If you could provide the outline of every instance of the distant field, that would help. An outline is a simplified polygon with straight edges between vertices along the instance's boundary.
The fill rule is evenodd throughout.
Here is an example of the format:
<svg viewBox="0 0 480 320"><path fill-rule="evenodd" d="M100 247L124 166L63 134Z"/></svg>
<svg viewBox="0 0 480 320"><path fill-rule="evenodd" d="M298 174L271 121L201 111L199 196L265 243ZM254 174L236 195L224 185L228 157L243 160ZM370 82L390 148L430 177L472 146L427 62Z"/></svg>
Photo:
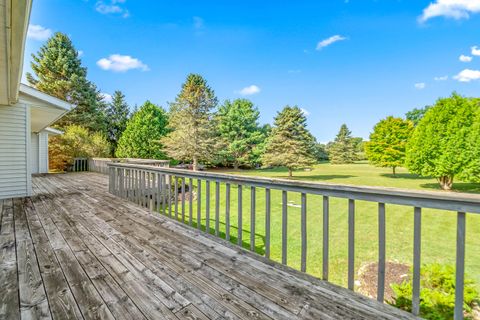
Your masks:
<svg viewBox="0 0 480 320"><path fill-rule="evenodd" d="M342 184L379 186L431 190L438 190L435 179L422 178L409 174L402 168L398 169L397 178L393 177L388 169L376 168L364 163L345 165L332 165L324 163L317 166L311 171L302 171L294 172L294 179ZM422 230L422 263L436 262L455 265L456 213L428 209L423 211ZM335 283L346 286L347 278L347 270L348 200L331 198L330 205L330 280ZM413 253L413 208L393 205L387 205L387 260L401 262L411 265ZM356 259L355 264L356 270L367 263L376 261L378 256L377 211L377 204L363 201L356 201L355 251ZM320 278L322 270L322 197L309 195L307 199L308 206L307 215L307 238L308 243L307 264L307 272ZM466 273L480 285L480 215L469 214L467 221ZM300 269L300 208L295 205L300 204L300 194L289 193L288 222L288 265ZM271 258L281 262L281 191L272 191L272 221ZM256 208L256 232L255 236L256 252L264 254L265 218L264 214L265 202L263 189L257 187ZM250 239L250 190L244 187L243 194L243 214L242 238L244 247L249 247ZM220 170L220 172L253 176L261 176L287 178L287 171L279 168L269 170ZM238 229L237 218L237 186L231 186L231 241L235 242ZM480 184L460 183L455 184L456 190L480 193ZM220 220L221 231L225 232L225 185L221 185L222 198L220 202L221 211ZM214 218L214 189L212 185L211 192L211 217ZM196 225L196 200L193 206L193 220ZM202 204L202 225L205 225L205 208ZM205 193L205 183L201 188ZM188 204L185 213L188 215ZM211 227L215 224L212 220Z"/></svg>

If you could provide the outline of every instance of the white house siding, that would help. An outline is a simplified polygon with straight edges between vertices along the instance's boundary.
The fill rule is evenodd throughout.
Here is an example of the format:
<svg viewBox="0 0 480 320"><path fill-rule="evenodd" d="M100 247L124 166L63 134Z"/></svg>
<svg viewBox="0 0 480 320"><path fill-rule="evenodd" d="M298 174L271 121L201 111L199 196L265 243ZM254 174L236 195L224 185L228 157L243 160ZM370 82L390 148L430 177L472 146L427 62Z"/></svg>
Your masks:
<svg viewBox="0 0 480 320"><path fill-rule="evenodd" d="M49 168L48 149L49 134L45 131L41 131L38 135L38 140L39 148L38 159L39 173L48 173Z"/></svg>
<svg viewBox="0 0 480 320"><path fill-rule="evenodd" d="M22 103L11 106L0 106L0 199L15 197L26 196L31 193L31 181L28 151L30 147L30 137L29 116L28 107Z"/></svg>
<svg viewBox="0 0 480 320"><path fill-rule="evenodd" d="M39 134L35 133L31 133L31 166L32 174L40 173L39 168Z"/></svg>

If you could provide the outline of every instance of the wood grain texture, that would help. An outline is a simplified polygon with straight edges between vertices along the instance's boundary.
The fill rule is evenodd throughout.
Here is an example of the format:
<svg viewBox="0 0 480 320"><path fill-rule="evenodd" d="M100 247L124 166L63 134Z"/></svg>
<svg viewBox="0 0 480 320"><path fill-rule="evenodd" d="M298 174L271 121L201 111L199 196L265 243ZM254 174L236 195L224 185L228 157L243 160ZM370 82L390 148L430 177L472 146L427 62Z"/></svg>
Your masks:
<svg viewBox="0 0 480 320"><path fill-rule="evenodd" d="M0 202L0 319L40 318L73 319L280 319L413 319L413 316L347 290L294 271L216 238L160 215L149 212L148 206L126 201L108 193L109 176L91 173L71 173L33 178L34 197ZM137 191L130 199L140 202L146 200L136 197ZM127 188L135 187L135 182L126 181Z"/></svg>

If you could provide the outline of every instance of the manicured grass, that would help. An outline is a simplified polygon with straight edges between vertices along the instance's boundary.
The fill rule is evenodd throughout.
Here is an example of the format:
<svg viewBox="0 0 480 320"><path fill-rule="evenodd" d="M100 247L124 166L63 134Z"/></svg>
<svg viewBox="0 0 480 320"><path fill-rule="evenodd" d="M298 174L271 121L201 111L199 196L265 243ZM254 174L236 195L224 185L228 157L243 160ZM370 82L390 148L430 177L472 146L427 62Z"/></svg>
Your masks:
<svg viewBox="0 0 480 320"><path fill-rule="evenodd" d="M437 189L435 180L421 178L409 174L403 169L397 170L398 174L396 178L392 177L388 169L376 168L364 163L348 165L319 164L313 171L299 171L294 173L294 179L342 184L367 185L430 190ZM422 263L433 263L455 264L456 214L452 212L424 209L422 216ZM348 199L330 198L330 267L330 281L346 287L347 281L348 225ZM386 214L387 260L401 262L411 265L413 253L413 208L386 204ZM376 203L356 201L355 234L355 266L357 271L364 264L378 260L378 209ZM307 195L307 272L320 278L322 273L322 217L323 205L321 196ZM301 243L300 238L300 194L288 192L288 265L300 270ZM468 214L467 218L466 269L467 275L480 285L480 215ZM271 259L281 262L282 198L281 191L271 190ZM255 252L264 255L265 245L265 189L256 188L255 233ZM243 186L243 203L242 241L244 247L250 248L250 187ZM237 243L238 221L238 187L232 184L230 191L230 240ZM287 178L287 171L280 169L267 170L223 171L235 174ZM226 186L221 183L220 216L220 232L225 238L226 214ZM214 234L215 218L215 185L212 181L210 188L210 232ZM205 229L206 216L205 207L206 186L204 181L202 187L201 203L202 228ZM459 183L456 187L461 191L480 192L480 184ZM192 207L194 226L197 221L197 198ZM185 213L188 223L189 207L187 201Z"/></svg>

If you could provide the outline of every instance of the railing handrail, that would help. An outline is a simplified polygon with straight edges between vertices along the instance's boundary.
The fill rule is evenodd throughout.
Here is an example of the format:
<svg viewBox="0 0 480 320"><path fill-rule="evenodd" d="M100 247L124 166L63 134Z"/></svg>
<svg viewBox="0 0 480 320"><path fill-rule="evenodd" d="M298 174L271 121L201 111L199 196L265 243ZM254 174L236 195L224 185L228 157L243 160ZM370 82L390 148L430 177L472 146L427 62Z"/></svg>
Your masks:
<svg viewBox="0 0 480 320"><path fill-rule="evenodd" d="M461 212L476 213L480 213L480 196L471 194L461 193L448 193L430 191L408 190L398 188L365 186L359 186L340 184L322 183L283 179L277 178L255 177L218 173L207 172L170 168L164 168L145 165L122 163L108 163L107 166L122 168L135 168L147 170L152 172L169 173L179 176L208 179L222 182L267 188L278 189L295 192L301 192L348 199L369 201L383 203L444 210Z"/></svg>

